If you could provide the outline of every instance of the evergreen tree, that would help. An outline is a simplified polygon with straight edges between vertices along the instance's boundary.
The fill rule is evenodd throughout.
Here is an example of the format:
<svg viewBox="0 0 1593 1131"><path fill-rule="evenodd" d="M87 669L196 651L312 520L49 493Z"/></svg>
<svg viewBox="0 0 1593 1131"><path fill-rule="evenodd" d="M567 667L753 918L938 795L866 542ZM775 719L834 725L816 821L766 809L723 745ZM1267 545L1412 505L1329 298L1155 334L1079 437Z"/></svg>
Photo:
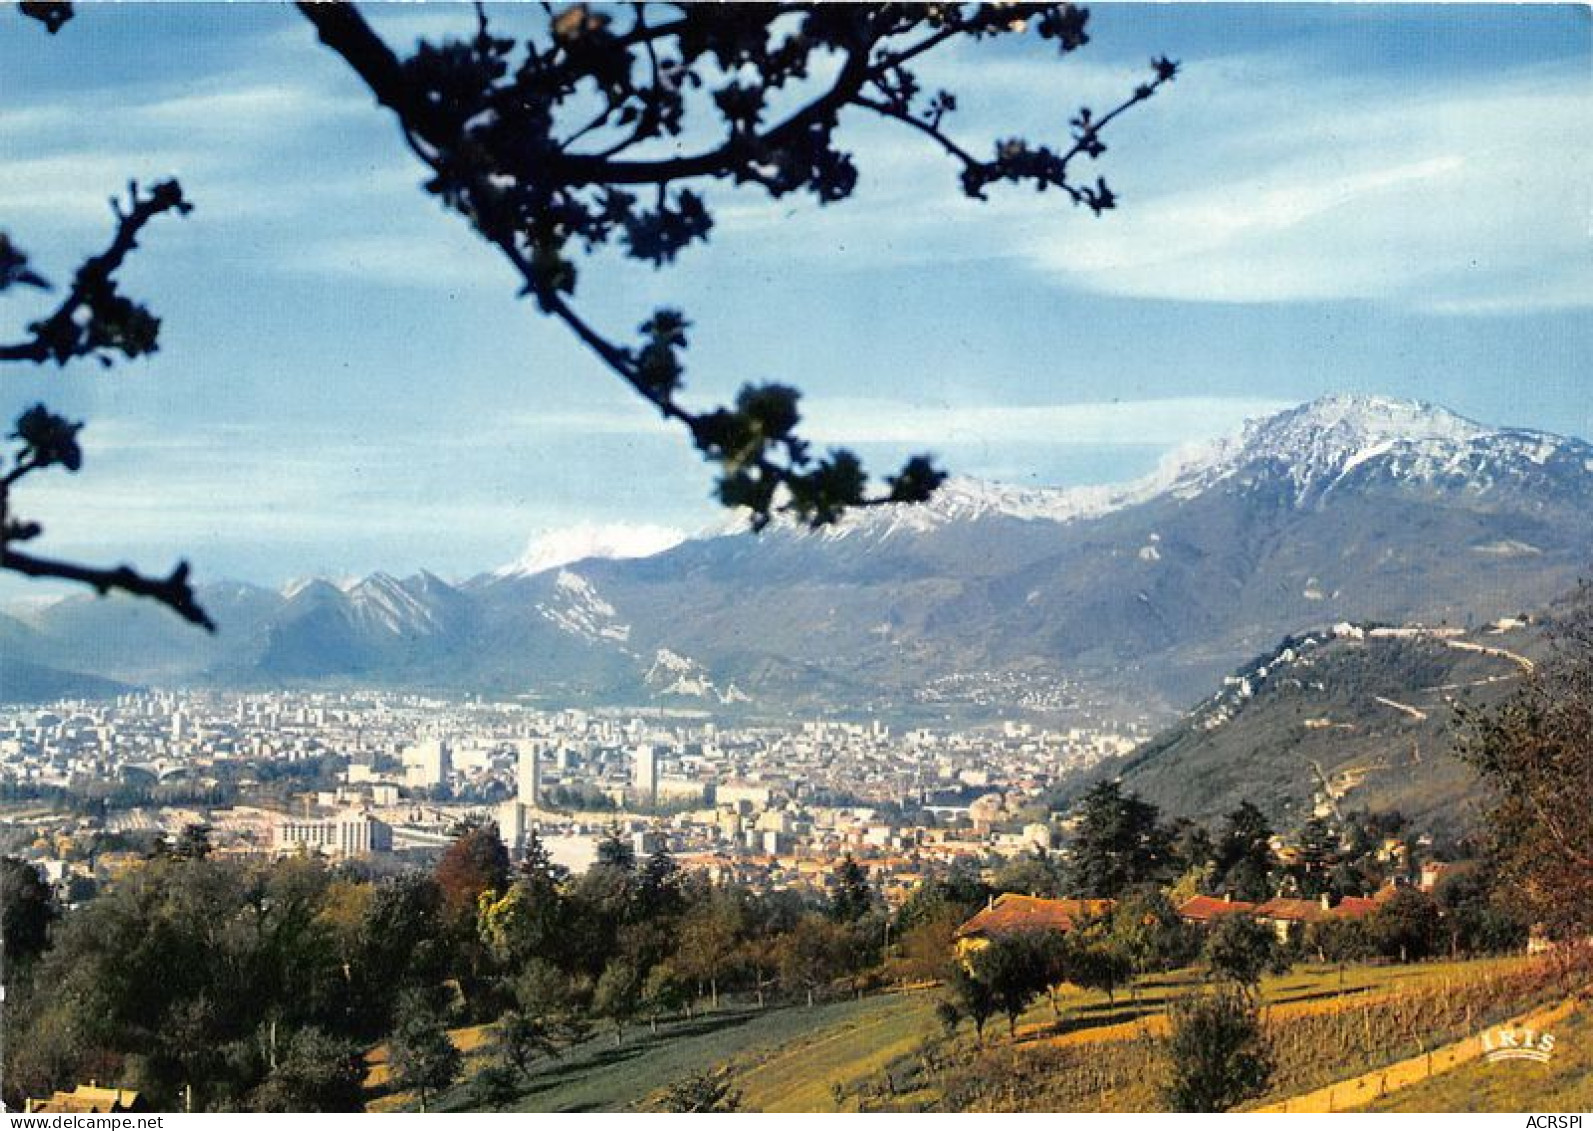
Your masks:
<svg viewBox="0 0 1593 1131"><path fill-rule="evenodd" d="M537 893L558 891L569 880L569 869L556 863L536 828L527 829L521 858L515 867L517 880L526 884Z"/></svg>
<svg viewBox="0 0 1593 1131"><path fill-rule="evenodd" d="M855 923L869 913L874 903L874 894L865 872L849 852L844 858L835 873L835 885L830 898L830 915L836 921L842 923Z"/></svg>
<svg viewBox="0 0 1593 1131"><path fill-rule="evenodd" d="M636 917L644 922L673 918L683 910L684 904L679 866L666 846L661 845L643 863L636 891Z"/></svg>
<svg viewBox="0 0 1593 1131"><path fill-rule="evenodd" d="M462 1055L449 1036L438 1011L425 994L411 990L401 998L396 1013L395 1027L389 1039L389 1060L394 1080L401 1089L416 1091L421 1112L426 1112L429 1098L452 1084L459 1076L463 1067Z"/></svg>
<svg viewBox="0 0 1593 1131"><path fill-rule="evenodd" d="M0 857L0 943L7 966L5 973L7 984L14 980L13 971L16 966L30 961L45 950L50 926L58 914L53 893L41 874L33 865L14 857Z"/></svg>
<svg viewBox="0 0 1593 1131"><path fill-rule="evenodd" d="M213 849L211 838L212 829L207 825L196 823L189 823L184 826L173 844L171 854L178 859L202 859L208 856Z"/></svg>
<svg viewBox="0 0 1593 1131"><path fill-rule="evenodd" d="M608 827L603 838L599 841L596 852L596 862L600 866L628 873L636 869L636 856L634 848L617 823L613 823Z"/></svg>
<svg viewBox="0 0 1593 1131"><path fill-rule="evenodd" d="M1272 840L1274 832L1262 811L1251 802L1245 801L1227 815L1215 849L1216 878L1219 889L1237 899L1255 902L1264 901L1274 893L1270 878L1273 863Z"/></svg>
<svg viewBox="0 0 1593 1131"><path fill-rule="evenodd" d="M1159 809L1132 793L1125 795L1117 781L1101 781L1086 793L1078 808L1078 821L1071 847L1070 885L1074 895L1091 898L1115 898L1131 886L1165 879L1171 869L1166 830L1159 825Z"/></svg>
<svg viewBox="0 0 1593 1131"><path fill-rule="evenodd" d="M1314 816L1306 821L1298 837L1297 858L1290 871L1303 898L1314 898L1331 892L1332 875L1340 860L1339 839L1332 827L1324 818Z"/></svg>

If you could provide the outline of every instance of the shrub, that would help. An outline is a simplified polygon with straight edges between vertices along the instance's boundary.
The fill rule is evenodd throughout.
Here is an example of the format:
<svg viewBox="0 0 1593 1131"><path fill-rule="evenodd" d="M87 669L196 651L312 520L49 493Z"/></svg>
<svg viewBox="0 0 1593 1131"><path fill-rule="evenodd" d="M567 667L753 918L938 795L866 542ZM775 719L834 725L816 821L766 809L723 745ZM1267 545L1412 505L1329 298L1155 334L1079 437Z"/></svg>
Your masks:
<svg viewBox="0 0 1593 1131"><path fill-rule="evenodd" d="M1270 1046L1261 1025L1257 1007L1247 994L1231 988L1175 1002L1170 1012L1171 1032L1164 1045L1168 1073L1163 1089L1164 1099L1172 1110L1191 1112L1223 1112L1263 1092L1272 1076L1273 1062Z"/></svg>

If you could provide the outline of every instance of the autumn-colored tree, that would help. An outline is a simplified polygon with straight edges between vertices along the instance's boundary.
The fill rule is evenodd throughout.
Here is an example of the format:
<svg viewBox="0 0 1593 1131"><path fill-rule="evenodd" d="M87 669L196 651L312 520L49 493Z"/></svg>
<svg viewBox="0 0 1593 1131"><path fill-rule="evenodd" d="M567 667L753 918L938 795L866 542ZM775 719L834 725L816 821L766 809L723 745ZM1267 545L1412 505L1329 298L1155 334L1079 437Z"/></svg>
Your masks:
<svg viewBox="0 0 1593 1131"><path fill-rule="evenodd" d="M437 864L434 875L442 894L446 914L452 923L474 922L482 893L504 891L508 885L509 855L494 823L485 822L465 825L461 827Z"/></svg>
<svg viewBox="0 0 1593 1131"><path fill-rule="evenodd" d="M1460 753L1477 770L1490 791L1491 848L1505 889L1535 924L1556 938L1569 939L1593 934L1593 585L1585 584L1555 612L1550 624L1551 655L1525 676L1519 691L1493 711L1465 711Z"/></svg>
<svg viewBox="0 0 1593 1131"><path fill-rule="evenodd" d="M812 1007L817 992L849 970L854 957L851 932L843 926L818 915L809 915L800 920L792 930L782 935L777 942L775 955L781 982L788 990L803 993L807 1006Z"/></svg>
<svg viewBox="0 0 1593 1131"><path fill-rule="evenodd" d="M890 962L891 972L903 982L944 981L950 974L951 968L957 960L954 953L955 934L965 917L955 908L943 907L937 914L919 920L900 934L895 944L895 953Z"/></svg>
<svg viewBox="0 0 1593 1131"><path fill-rule="evenodd" d="M741 905L727 893L713 892L710 897L689 910L680 922L675 966L682 977L708 988L711 1009L718 1009L720 981L735 957L744 921Z"/></svg>

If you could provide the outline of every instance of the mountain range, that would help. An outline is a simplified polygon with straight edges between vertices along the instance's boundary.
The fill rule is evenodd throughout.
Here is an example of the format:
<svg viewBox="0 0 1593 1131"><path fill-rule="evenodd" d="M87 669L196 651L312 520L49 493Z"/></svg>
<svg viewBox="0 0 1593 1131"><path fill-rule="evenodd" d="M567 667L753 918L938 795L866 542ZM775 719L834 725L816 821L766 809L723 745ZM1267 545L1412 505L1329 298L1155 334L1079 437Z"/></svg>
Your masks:
<svg viewBox="0 0 1593 1131"><path fill-rule="evenodd" d="M30 687L89 678L127 683L275 686L328 682L523 695L548 703L690 704L771 714L873 710L907 717L1032 712L1077 718L1171 720L1229 673L1291 634L1340 622L1472 626L1541 606L1573 585L1593 556L1593 446L1579 439L1480 425L1436 406L1382 397L1331 396L1247 425L1240 434L1169 459L1151 477L1111 488L1021 488L953 479L925 506L870 508L817 532L777 524L758 536L738 529L696 537L643 557L528 562L453 584L427 572L400 579L380 573L351 582L305 580L279 590L232 582L202 587L199 596L222 630L205 637L153 605L77 596L0 618L0 641L12 663L29 665Z"/></svg>

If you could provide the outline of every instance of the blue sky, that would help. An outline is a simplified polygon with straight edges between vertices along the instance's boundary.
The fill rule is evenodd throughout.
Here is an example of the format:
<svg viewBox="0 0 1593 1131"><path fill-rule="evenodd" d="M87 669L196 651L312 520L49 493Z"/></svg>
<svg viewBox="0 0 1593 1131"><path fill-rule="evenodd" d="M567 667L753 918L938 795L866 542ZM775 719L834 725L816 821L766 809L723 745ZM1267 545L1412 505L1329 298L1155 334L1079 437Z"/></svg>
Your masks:
<svg viewBox="0 0 1593 1131"><path fill-rule="evenodd" d="M956 472L1029 484L1109 481L1145 472L1172 446L1230 431L1248 416L1338 390L1430 399L1484 421L1593 436L1590 221L1593 216L1593 23L1585 6L1200 5L1097 5L1089 48L1063 61L1036 39L973 47L922 67L923 80L959 91L956 134L980 151L998 134L1058 140L1078 104L1107 105L1140 79L1154 53L1181 59L1186 70L1166 92L1113 128L1101 167L1123 202L1099 220L1049 194L999 191L983 206L960 197L953 168L915 138L863 120L843 120L864 176L856 198L832 209L715 189L716 236L662 273L603 257L585 266L579 300L596 322L623 337L658 303L680 304L695 322L688 397L715 404L747 379L782 379L804 389L815 436L856 446L878 467L927 447ZM508 269L418 188L422 173L362 87L285 6L89 5L54 39L7 7L0 16L0 224L58 281L107 236L106 198L132 177L180 176L197 211L151 227L124 281L166 319L160 356L118 368L6 373L0 399L7 420L36 399L87 418L85 472L24 489L17 503L48 526L40 551L161 568L185 554L205 580L432 569L457 577L508 562L536 534L591 523L698 529L724 520L708 499L712 471L555 325L518 300ZM367 8L395 43L472 24L467 6ZM3 325L19 328L36 309L8 298Z"/></svg>

